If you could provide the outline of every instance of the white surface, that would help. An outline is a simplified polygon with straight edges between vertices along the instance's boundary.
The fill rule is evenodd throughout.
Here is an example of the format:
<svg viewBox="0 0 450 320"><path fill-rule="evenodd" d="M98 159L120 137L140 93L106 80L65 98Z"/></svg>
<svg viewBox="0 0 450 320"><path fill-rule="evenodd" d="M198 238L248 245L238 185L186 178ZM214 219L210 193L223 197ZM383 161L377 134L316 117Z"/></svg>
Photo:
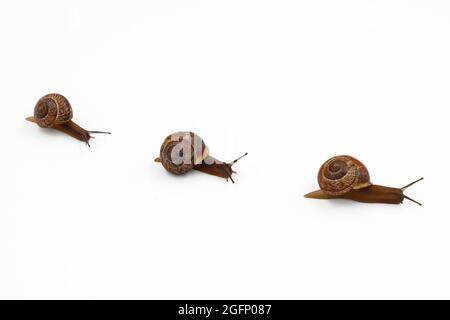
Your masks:
<svg viewBox="0 0 450 320"><path fill-rule="evenodd" d="M440 1L239 1L2 1L0 7L1 133L0 298L450 298L448 109L450 102L450 2ZM423 175L427 179L406 193L425 204L422 208L410 202L397 206L307 200L302 195L317 188L316 171L325 160L336 154L350 154L365 162L375 183L399 187ZM236 185L198 172L174 178L153 161L165 136L179 130L193 130L205 139L215 157L228 161L248 150L250 156L236 165ZM112 130L113 136L98 136L89 150L84 144L59 133L42 130L25 120L42 94L59 91L73 103L76 122L89 129Z"/></svg>

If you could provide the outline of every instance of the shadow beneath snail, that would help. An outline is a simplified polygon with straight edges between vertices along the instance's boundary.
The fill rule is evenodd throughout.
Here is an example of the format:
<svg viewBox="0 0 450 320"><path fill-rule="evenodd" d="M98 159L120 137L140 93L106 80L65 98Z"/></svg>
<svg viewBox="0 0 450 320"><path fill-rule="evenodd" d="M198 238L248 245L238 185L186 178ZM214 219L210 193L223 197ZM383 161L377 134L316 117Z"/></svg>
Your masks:
<svg viewBox="0 0 450 320"><path fill-rule="evenodd" d="M340 210L345 209L351 209L349 210L358 209L362 209L366 207L366 203L363 202L353 201L343 198L329 198L331 199L326 199L326 201L318 201L323 203L326 207L322 207L327 209L328 210L333 210L332 208L336 209L336 211L338 211L343 212ZM375 204L386 208L392 207L392 204L382 203L377 203ZM362 211L357 211L359 215ZM306 198L303 196L304 200L309 198ZM365 210L364 210L365 213L367 211ZM316 207L317 209L317 205L315 205Z"/></svg>
<svg viewBox="0 0 450 320"><path fill-rule="evenodd" d="M202 177L202 173L204 172L197 170L191 170L181 175L175 175L172 173L166 170L162 171L162 173L164 176L166 178L174 179L172 180L177 181L189 180L193 178L199 177L199 179L203 179ZM237 174L234 170L233 173L235 175ZM213 176L211 176L209 177L213 179ZM234 185L234 180L233 183Z"/></svg>
<svg viewBox="0 0 450 320"><path fill-rule="evenodd" d="M39 133L40 134L46 135L50 137L53 136L64 136L65 134L59 131L55 130L49 130L45 128L38 127Z"/></svg>
<svg viewBox="0 0 450 320"><path fill-rule="evenodd" d="M182 180L190 178L188 177L194 172L188 172L182 175L175 175L165 170L163 171L159 170L160 174L164 176L166 178L168 178L176 180Z"/></svg>
<svg viewBox="0 0 450 320"><path fill-rule="evenodd" d="M364 205L364 203L352 201L350 201L346 199L329 199L328 198L327 203L330 203L333 207L344 208L352 208L363 207Z"/></svg>
<svg viewBox="0 0 450 320"><path fill-rule="evenodd" d="M49 130L45 128L38 127L39 133L40 134L46 135L47 137L64 136L68 137L67 136L66 134L60 131L56 130ZM96 138L91 136L90 139L92 140L96 140L94 139ZM70 140L74 140L72 139L67 139ZM88 142L91 143L91 142L92 141ZM87 145L90 146L90 144Z"/></svg>

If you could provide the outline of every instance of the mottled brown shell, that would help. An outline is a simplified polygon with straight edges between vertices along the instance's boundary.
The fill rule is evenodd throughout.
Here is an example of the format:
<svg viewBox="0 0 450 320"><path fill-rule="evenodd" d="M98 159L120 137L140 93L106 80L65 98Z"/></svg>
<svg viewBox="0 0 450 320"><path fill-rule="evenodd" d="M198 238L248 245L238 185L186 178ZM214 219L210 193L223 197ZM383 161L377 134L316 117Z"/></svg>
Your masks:
<svg viewBox="0 0 450 320"><path fill-rule="evenodd" d="M365 165L358 160L350 156L342 155L344 156L337 156L330 159L325 162L320 169L318 175L318 182L322 191L329 195L336 196L345 194L353 189L360 189L365 188L371 185L369 173Z"/></svg>
<svg viewBox="0 0 450 320"><path fill-rule="evenodd" d="M61 124L67 122L71 120L73 116L72 108L68 100L63 96L59 94L48 94L41 98L37 103L34 109L34 118L36 122L40 127L45 128L52 127L55 125Z"/></svg>
<svg viewBox="0 0 450 320"><path fill-rule="evenodd" d="M208 155L208 150L202 138L192 132L178 132L168 136L163 143L160 150L160 159L162 164L166 170L174 174L179 175L186 173L196 165L200 164Z"/></svg>

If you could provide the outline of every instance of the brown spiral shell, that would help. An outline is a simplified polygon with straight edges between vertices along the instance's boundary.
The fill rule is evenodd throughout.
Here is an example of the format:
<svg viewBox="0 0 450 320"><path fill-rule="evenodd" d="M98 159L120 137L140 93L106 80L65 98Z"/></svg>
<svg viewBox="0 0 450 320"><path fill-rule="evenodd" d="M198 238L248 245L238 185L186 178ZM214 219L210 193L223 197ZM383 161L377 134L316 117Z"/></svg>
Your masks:
<svg viewBox="0 0 450 320"><path fill-rule="evenodd" d="M348 192L353 189L361 189L371 185L369 173L365 165L358 160L350 156L342 155L344 156L337 156L330 159L325 162L320 169L318 175L318 182L321 190L327 194L335 196L346 194Z"/></svg>
<svg viewBox="0 0 450 320"><path fill-rule="evenodd" d="M174 174L179 175L186 173L196 165L201 163L208 155L208 150L202 138L192 132L178 132L168 136L163 143L160 150L160 159L162 164L166 170Z"/></svg>
<svg viewBox="0 0 450 320"><path fill-rule="evenodd" d="M39 100L36 105L34 109L34 118L39 126L44 128L53 127L54 125L61 124L67 122L71 120L73 116L72 108L68 100L62 95L53 93L46 95Z"/></svg>

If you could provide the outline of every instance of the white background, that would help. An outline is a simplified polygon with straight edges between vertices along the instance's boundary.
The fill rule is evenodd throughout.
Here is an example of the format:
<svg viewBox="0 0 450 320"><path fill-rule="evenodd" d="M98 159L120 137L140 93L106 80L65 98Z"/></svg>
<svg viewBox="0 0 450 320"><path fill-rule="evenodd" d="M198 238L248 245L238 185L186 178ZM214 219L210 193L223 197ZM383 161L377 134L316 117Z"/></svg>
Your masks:
<svg viewBox="0 0 450 320"><path fill-rule="evenodd" d="M296 299L309 298L450 298L450 239L448 121L450 73L450 3L446 1L33 1L0 1L1 184L0 215L0 298L175 298L184 299L211 298ZM337 154L351 154L366 163L374 183L400 187L422 175L427 179L406 192L425 204L422 208L408 201L398 206L304 199L302 195L317 188L316 174L322 162ZM165 136L177 130L191 130L203 137L216 158L229 161L248 150L249 156L236 165L236 184L197 172L174 178L153 161ZM113 136L97 136L90 149L82 143L60 133L41 129L25 120L40 97L51 92L63 93L71 102L77 123L91 130L112 130Z"/></svg>

